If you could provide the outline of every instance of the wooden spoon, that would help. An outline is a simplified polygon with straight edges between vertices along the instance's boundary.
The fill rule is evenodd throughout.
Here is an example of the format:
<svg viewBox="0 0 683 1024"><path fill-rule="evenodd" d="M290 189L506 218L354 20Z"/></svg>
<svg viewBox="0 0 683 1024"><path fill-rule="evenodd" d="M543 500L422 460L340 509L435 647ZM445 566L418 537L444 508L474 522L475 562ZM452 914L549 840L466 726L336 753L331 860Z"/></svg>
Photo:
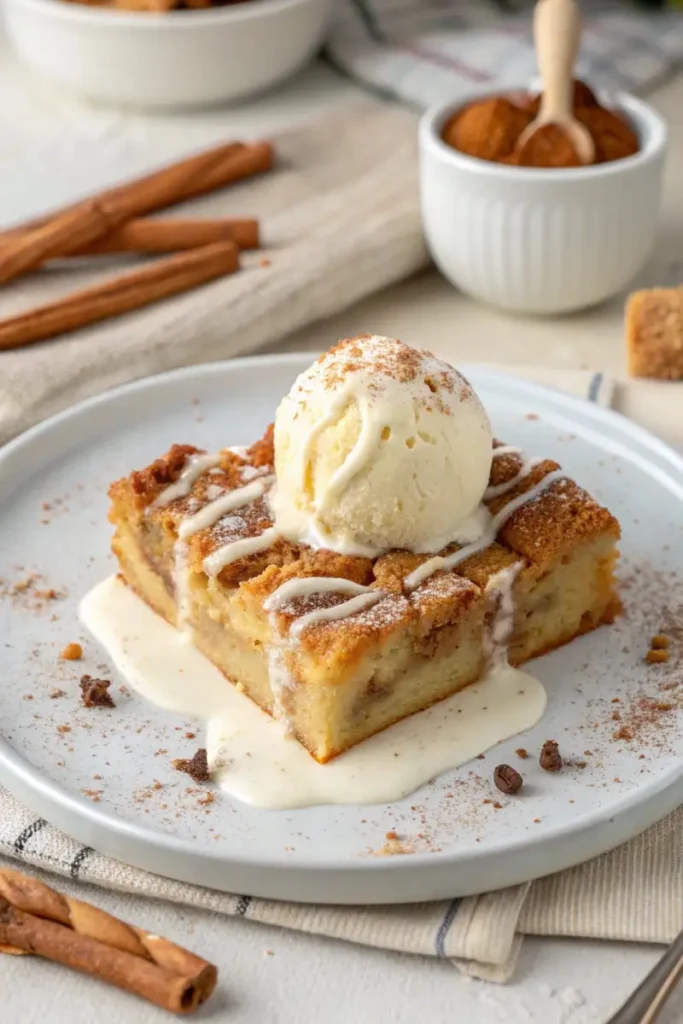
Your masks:
<svg viewBox="0 0 683 1024"><path fill-rule="evenodd" d="M579 47L580 33L580 14L575 0L537 0L534 15L534 35L538 66L543 86L543 91L538 115L522 134L516 147L520 150L538 128L550 124L556 124L565 132L582 164L591 164L595 158L595 146L588 129L573 116L573 71Z"/></svg>

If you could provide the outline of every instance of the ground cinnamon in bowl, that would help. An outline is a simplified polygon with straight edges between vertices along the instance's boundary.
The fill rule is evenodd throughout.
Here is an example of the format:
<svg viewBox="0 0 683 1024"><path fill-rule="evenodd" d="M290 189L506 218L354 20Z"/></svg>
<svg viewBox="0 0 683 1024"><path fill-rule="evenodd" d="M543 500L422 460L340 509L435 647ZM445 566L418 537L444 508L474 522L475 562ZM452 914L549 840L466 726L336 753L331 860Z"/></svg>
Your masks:
<svg viewBox="0 0 683 1024"><path fill-rule="evenodd" d="M514 151L517 140L532 119L532 115L526 110L516 105L504 97L491 97L471 104L455 114L449 121L444 130L444 140L454 148L468 155L481 159L496 162L502 162Z"/></svg>
<svg viewBox="0 0 683 1024"><path fill-rule="evenodd" d="M467 155L487 161L528 167L553 168L580 167L581 162L566 134L553 124L541 127L520 147L518 143L522 134L538 113L541 97L530 93L512 93L506 96L494 96L475 101L455 113L446 124L441 137L449 146ZM637 136L622 117L601 105L588 85L578 80L574 84L573 104L575 117L588 128L595 144L595 163L606 163L633 155L640 149Z"/></svg>

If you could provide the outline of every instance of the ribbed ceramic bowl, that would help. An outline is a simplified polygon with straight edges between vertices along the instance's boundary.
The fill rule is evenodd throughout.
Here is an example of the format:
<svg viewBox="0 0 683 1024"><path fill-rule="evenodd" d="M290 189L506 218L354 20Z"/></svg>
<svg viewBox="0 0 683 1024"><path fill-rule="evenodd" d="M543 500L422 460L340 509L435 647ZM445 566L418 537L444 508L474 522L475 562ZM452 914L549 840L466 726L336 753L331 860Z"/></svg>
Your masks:
<svg viewBox="0 0 683 1024"><path fill-rule="evenodd" d="M652 251L657 226L667 135L666 124L650 106L630 96L620 95L611 105L625 115L640 139L641 150L632 157L604 164L577 168L534 169L498 164L469 157L448 146L441 137L446 122L462 104L443 106L425 113L420 124L421 200L423 226L428 246L439 269L455 286L479 299L511 311L544 314L561 313L588 307L615 295L632 281Z"/></svg>
<svg viewBox="0 0 683 1024"><path fill-rule="evenodd" d="M329 21L333 0L262 0L209 9L181 10L160 14L121 10L59 0L6 0L5 10L8 35L17 54L38 75L53 85L97 102L130 108L180 110L240 99L263 90L290 76L307 62L321 44Z"/></svg>

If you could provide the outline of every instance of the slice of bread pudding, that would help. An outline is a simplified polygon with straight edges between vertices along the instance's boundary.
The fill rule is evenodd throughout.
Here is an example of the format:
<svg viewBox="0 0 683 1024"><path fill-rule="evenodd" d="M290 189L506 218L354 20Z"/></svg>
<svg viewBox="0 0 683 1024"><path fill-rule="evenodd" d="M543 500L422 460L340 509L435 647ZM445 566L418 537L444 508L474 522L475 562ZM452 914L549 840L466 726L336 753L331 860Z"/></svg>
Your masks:
<svg viewBox="0 0 683 1024"><path fill-rule="evenodd" d="M472 553L453 544L437 558L395 550L372 559L315 549L286 540L275 528L267 496L274 472L273 436L271 428L254 446L208 455L190 446L175 446L161 459L111 486L113 545L123 579L143 600L170 623L191 631L195 645L241 690L267 712L282 719L287 729L321 764L394 723L449 696L483 676L493 640L506 642L510 663L516 666L610 620L615 611L614 572L620 528L616 519L550 461L526 460L515 450L496 443L489 487L483 499L493 516L494 531L487 546ZM495 637L504 605L504 637Z"/></svg>

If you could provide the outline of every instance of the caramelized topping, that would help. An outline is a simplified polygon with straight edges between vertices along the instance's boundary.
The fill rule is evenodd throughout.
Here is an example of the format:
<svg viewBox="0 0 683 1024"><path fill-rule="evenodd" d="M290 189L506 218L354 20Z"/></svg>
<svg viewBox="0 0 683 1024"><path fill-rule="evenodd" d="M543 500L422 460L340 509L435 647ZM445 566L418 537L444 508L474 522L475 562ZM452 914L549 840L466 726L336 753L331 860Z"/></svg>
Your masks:
<svg viewBox="0 0 683 1024"><path fill-rule="evenodd" d="M395 550L374 560L303 547L280 538L268 548L229 563L209 585L239 589L239 600L260 605L287 580L311 577L339 577L382 592L381 599L343 619L310 623L299 638L303 649L325 651L347 661L360 656L365 649L395 629L408 625L420 637L428 630L456 622L464 609L480 598L493 575L522 562L521 581L526 570L542 571L545 565L587 537L607 531L618 537L619 529L616 520L573 482L563 477L554 480L531 500L517 508L502 526L497 541L476 552L450 570L433 572L409 595L404 584L406 577L433 556ZM186 459L198 451L190 446L174 446L165 457L112 487L113 502L132 497L146 519L149 529L161 530L169 549L176 543L179 523L222 495L272 471L273 441L270 426L262 439L247 449L221 452L218 464L194 481L189 494L162 507L148 508L160 491L182 473ZM201 574L203 560L226 544L260 536L274 525L266 495L226 514L209 528L198 531L187 539L187 567ZM559 469L555 462L544 459L505 492L485 502L494 515ZM326 593L310 596L277 612L279 627L285 629L297 616L346 602L349 595ZM526 464L524 458L514 450L493 458L489 485L496 487L514 481ZM455 544L441 553L447 556L459 550ZM353 358L352 340L342 344ZM408 362L398 372L411 373Z"/></svg>

